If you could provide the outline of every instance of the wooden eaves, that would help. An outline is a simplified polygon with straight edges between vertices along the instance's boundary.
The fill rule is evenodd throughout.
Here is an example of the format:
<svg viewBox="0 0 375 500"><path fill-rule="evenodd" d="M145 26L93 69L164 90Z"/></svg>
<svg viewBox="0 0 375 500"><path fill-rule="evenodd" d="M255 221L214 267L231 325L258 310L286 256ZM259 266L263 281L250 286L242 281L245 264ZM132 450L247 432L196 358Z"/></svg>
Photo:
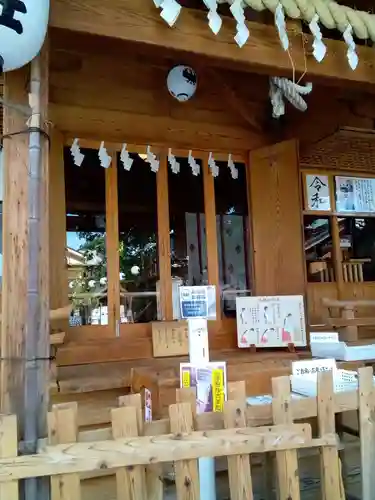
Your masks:
<svg viewBox="0 0 375 500"><path fill-rule="evenodd" d="M272 25L249 22L250 38L244 47L239 48L233 39L235 32L235 20L226 19L218 36L213 35L208 25L206 12L184 8L175 26L171 29L160 17L160 12L151 0L52 0L49 26L147 44L165 49L186 52L209 58L210 64L226 68L277 75L291 75L291 62L289 56L281 48L276 28ZM346 57L347 49L345 42L328 39L324 39L327 49L327 55L322 63L318 63L308 51L311 50L312 36L306 36L307 43L304 48L301 33L295 33L290 36L292 57L296 73L304 73L307 59L307 76L312 79L325 79L327 83L337 84L341 82L349 86L360 85L368 91L375 89L375 48L357 45L359 64L355 71L350 68Z"/></svg>

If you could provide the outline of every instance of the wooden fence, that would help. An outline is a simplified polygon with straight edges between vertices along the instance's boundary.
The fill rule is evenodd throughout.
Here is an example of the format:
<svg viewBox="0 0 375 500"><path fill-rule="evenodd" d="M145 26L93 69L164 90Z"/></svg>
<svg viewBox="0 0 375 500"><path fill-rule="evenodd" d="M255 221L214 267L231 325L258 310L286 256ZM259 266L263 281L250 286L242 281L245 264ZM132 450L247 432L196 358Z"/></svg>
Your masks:
<svg viewBox="0 0 375 500"><path fill-rule="evenodd" d="M254 413L259 415L259 407L245 408L245 383L230 384L229 397L221 414L195 415L195 394L189 390L177 390L177 404L170 406L168 419L145 424L142 419L141 395L131 395L120 398L118 408L112 409L112 428L77 433L77 403L56 405L49 415L49 442L41 441L38 455L17 456L18 445L15 416L2 416L0 420L0 499L18 500L18 481L30 477L51 476L51 500L79 500L81 496L81 478L87 474L96 475L112 470L116 473L117 500L163 500L162 464L174 461L177 498L199 500L198 457L227 457L230 491L232 500L249 500L253 498L250 455L274 452L276 456L276 470L279 498L299 500L300 496L297 451L304 448L320 448L322 498L340 500L345 498L342 481L337 438L335 431L335 412L338 404L343 404L345 396L333 394L332 374L326 372L318 374L318 397L305 400L291 400L289 376L273 379L272 425L254 427ZM374 441L374 426L373 417L375 409L372 372L371 368L360 369L359 391L346 394L347 398L357 398L360 412L360 425L363 474L363 500L373 499ZM313 438L310 424L292 422L306 404L315 407L320 437Z"/></svg>

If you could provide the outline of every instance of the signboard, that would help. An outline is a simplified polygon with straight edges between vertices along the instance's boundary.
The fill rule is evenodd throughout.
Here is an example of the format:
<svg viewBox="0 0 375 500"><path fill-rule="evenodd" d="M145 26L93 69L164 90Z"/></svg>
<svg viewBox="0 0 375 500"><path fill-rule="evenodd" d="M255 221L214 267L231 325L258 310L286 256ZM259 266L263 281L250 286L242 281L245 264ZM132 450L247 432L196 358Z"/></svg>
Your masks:
<svg viewBox="0 0 375 500"><path fill-rule="evenodd" d="M326 371L336 371L336 363L335 359L331 358L329 359L317 359L307 360L292 362L292 374L295 376L299 376L316 377L319 372Z"/></svg>
<svg viewBox="0 0 375 500"><path fill-rule="evenodd" d="M152 323L153 357L177 356L186 355L190 352L189 351L188 326L186 321L175 321L165 322L160 321Z"/></svg>
<svg viewBox="0 0 375 500"><path fill-rule="evenodd" d="M306 198L305 209L312 211L330 211L331 209L330 191L329 184L329 177L326 175L320 175L308 174L305 176Z"/></svg>
<svg viewBox="0 0 375 500"><path fill-rule="evenodd" d="M201 319L216 320L216 293L215 286L180 286L180 301L181 319Z"/></svg>
<svg viewBox="0 0 375 500"><path fill-rule="evenodd" d="M223 411L224 403L227 396L227 387L226 366L226 362L209 362L199 365L195 365L191 363L180 363L180 382L182 388L188 388L192 387L196 388L197 398L197 413L212 412L216 412Z"/></svg>
<svg viewBox="0 0 375 500"><path fill-rule="evenodd" d="M313 343L321 343L323 342L328 343L335 342L339 342L339 337L338 332L311 332L310 335L310 344Z"/></svg>
<svg viewBox="0 0 375 500"><path fill-rule="evenodd" d="M297 346L306 346L306 328L303 296L267 296L263 297L237 297L236 302L236 310L238 345L241 349L254 345L258 347L282 347L292 343Z"/></svg>
<svg viewBox="0 0 375 500"><path fill-rule="evenodd" d="M342 213L348 212L355 213L375 213L375 179L367 178L348 177L336 176L335 179L336 203L336 211Z"/></svg>

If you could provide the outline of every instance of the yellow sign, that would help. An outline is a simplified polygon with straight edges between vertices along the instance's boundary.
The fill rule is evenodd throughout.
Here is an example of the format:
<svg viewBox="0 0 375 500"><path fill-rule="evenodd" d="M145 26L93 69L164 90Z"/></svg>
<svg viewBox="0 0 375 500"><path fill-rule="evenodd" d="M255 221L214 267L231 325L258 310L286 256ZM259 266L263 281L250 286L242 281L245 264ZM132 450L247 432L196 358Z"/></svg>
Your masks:
<svg viewBox="0 0 375 500"><path fill-rule="evenodd" d="M182 385L185 388L190 388L190 371L188 370L184 371L183 370Z"/></svg>
<svg viewBox="0 0 375 500"><path fill-rule="evenodd" d="M223 410L225 396L224 391L224 373L222 369L214 369L212 372L212 386L213 408L213 412L222 412Z"/></svg>

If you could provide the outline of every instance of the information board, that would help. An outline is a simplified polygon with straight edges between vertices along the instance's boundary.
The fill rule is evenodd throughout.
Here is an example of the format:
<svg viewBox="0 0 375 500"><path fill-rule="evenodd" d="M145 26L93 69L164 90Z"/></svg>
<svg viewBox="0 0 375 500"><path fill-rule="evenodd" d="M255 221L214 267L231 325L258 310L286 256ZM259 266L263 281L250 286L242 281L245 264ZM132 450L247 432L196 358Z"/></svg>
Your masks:
<svg viewBox="0 0 375 500"><path fill-rule="evenodd" d="M247 297L237 297L236 304L238 347L245 348L254 345L258 347L278 347L287 346L292 343L297 346L306 346L306 328L303 296L295 296L269 296Z"/></svg>
<svg viewBox="0 0 375 500"><path fill-rule="evenodd" d="M216 320L216 291L215 286L180 286L180 301L181 319L201 319Z"/></svg>

